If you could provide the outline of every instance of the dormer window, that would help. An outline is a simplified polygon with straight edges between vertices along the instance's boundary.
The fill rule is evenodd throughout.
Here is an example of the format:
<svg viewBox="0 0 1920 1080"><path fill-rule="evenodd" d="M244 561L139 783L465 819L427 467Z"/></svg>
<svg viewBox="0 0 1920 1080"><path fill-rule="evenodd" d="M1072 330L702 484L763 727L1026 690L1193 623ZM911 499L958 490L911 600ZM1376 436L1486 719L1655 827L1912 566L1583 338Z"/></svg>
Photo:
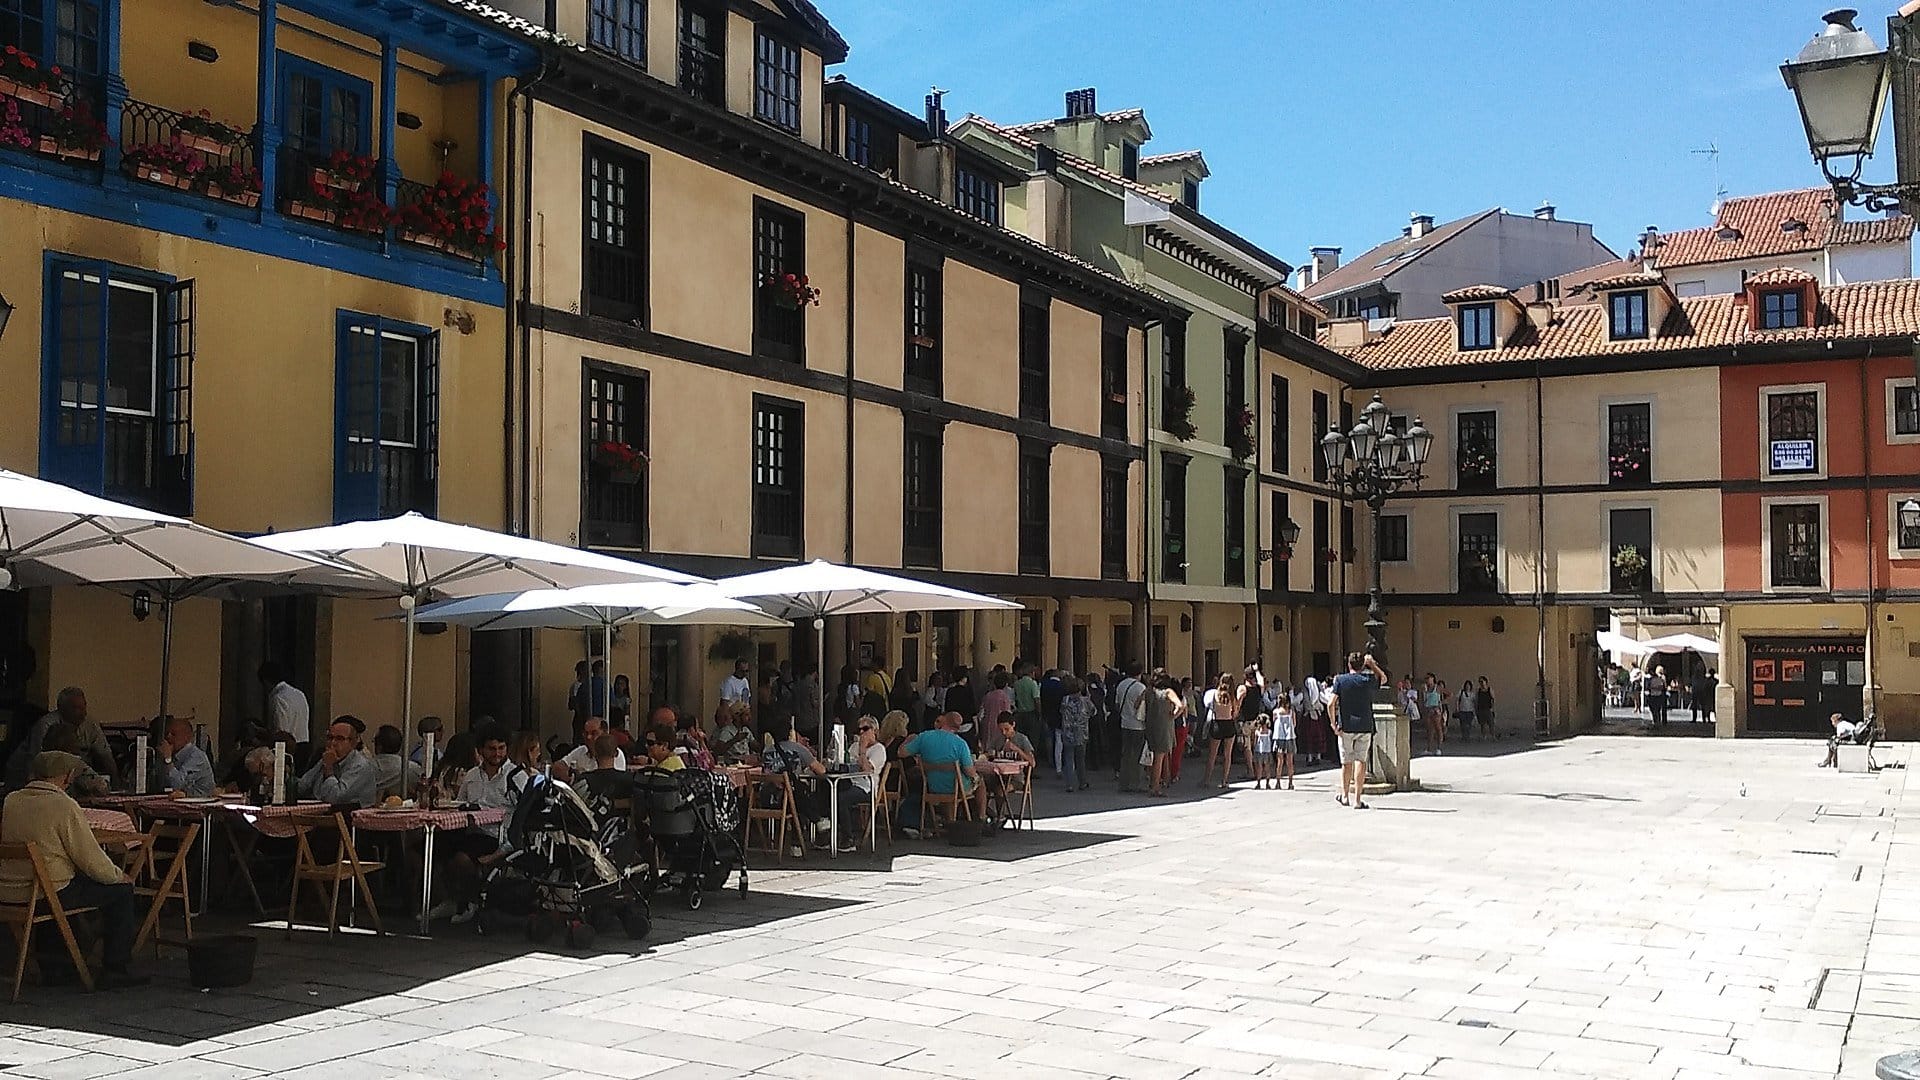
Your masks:
<svg viewBox="0 0 1920 1080"><path fill-rule="evenodd" d="M1610 339L1615 340L1643 339L1648 337L1648 293L1642 290L1613 293L1609 300L1610 320Z"/></svg>
<svg viewBox="0 0 1920 1080"><path fill-rule="evenodd" d="M1129 141L1121 143L1121 173L1124 178L1130 180L1137 180L1139 175L1140 153L1140 147L1136 144Z"/></svg>
<svg viewBox="0 0 1920 1080"><path fill-rule="evenodd" d="M645 23L646 17L644 0L593 0L589 12L589 44L595 48L614 54L628 61L644 67L646 63Z"/></svg>
<svg viewBox="0 0 1920 1080"><path fill-rule="evenodd" d="M1495 320L1494 305L1490 303L1462 305L1456 316L1460 351L1488 350L1495 347Z"/></svg>
<svg viewBox="0 0 1920 1080"><path fill-rule="evenodd" d="M1200 186L1198 181L1190 177L1185 179L1183 183L1182 202L1190 208L1199 210Z"/></svg>
<svg viewBox="0 0 1920 1080"><path fill-rule="evenodd" d="M1767 330L1797 328L1806 325L1803 304L1803 295L1800 289L1762 290L1758 295L1760 306L1760 328Z"/></svg>
<svg viewBox="0 0 1920 1080"><path fill-rule="evenodd" d="M756 44L755 87L755 117L789 133L798 134L801 129L801 67L799 50L795 46L761 31Z"/></svg>
<svg viewBox="0 0 1920 1080"><path fill-rule="evenodd" d="M963 163L955 167L955 205L957 209L995 225L1000 224L1000 184L996 179Z"/></svg>

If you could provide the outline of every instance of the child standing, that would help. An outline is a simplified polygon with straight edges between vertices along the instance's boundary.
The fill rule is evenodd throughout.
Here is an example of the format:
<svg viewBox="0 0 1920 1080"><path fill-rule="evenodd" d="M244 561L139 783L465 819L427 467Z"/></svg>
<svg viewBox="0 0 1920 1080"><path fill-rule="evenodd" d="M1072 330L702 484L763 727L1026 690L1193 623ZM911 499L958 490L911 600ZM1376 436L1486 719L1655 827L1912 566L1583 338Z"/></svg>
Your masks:
<svg viewBox="0 0 1920 1080"><path fill-rule="evenodd" d="M1294 790L1294 769L1297 746L1297 734L1296 715L1291 701L1284 694L1277 704L1272 719L1272 738L1273 760L1269 775L1274 777L1277 788L1279 778L1283 776L1288 790Z"/></svg>
<svg viewBox="0 0 1920 1080"><path fill-rule="evenodd" d="M1257 789L1266 788L1270 781L1275 781L1273 725L1269 717L1263 714L1255 722L1253 741L1253 760L1252 767Z"/></svg>

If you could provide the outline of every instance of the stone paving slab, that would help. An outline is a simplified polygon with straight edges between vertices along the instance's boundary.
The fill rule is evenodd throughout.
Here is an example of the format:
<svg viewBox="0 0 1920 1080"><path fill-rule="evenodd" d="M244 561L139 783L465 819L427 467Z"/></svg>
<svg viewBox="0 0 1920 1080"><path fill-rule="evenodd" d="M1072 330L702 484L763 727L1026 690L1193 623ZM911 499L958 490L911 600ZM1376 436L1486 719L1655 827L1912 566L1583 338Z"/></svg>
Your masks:
<svg viewBox="0 0 1920 1080"><path fill-rule="evenodd" d="M1337 808L1326 771L1302 775L1298 791L1182 791L1165 803L1092 791L1067 797L1040 785L1040 829L966 849L906 842L880 855L806 860L756 870L752 896L717 895L697 914L662 896L647 943L611 936L584 953L444 929L439 940L261 936L261 977L242 991L203 995L185 988L176 953L165 955L152 988L93 996L30 986L21 1005L0 1008L0 1079L55 1080L548 1080L552 1078L907 1080L1004 1075L1049 1080L1396 1080L1409 1076L1481 1080L1822 1080L1868 1078L1878 1055L1920 1044L1920 798L1908 801L1904 768L1867 776L1814 770L1816 743L1592 737L1538 745L1514 739L1416 763L1427 791L1381 798L1369 813ZM1911 748L1883 747L1880 760L1905 765Z"/></svg>

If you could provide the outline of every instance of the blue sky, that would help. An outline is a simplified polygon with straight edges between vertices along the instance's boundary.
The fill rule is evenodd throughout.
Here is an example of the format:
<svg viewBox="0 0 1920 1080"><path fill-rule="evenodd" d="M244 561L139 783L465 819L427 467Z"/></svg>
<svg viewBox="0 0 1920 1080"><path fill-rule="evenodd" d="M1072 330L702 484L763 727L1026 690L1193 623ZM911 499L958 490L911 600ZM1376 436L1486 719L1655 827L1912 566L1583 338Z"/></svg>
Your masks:
<svg viewBox="0 0 1920 1080"><path fill-rule="evenodd" d="M974 112L1008 122L1059 116L1065 89L1095 85L1102 110L1142 106L1155 134L1149 153L1200 147L1213 171L1203 190L1203 210L1295 266L1315 244L1340 244L1348 258L1396 234L1415 210L1447 220L1498 204L1523 213L1550 199L1565 219L1592 222L1601 241L1622 252L1648 223L1669 230L1706 224L1717 187L1713 159L1694 150L1718 146L1719 183L1737 195L1821 184L1778 67L1819 29L1824 5L1793 0L1621 0L1587 4L1414 0L949 0L817 0L853 48L848 63L832 69L916 114L930 84L947 89L950 116ZM1883 46L1892 0L1859 22ZM1885 138L1868 179L1891 174L1891 145Z"/></svg>

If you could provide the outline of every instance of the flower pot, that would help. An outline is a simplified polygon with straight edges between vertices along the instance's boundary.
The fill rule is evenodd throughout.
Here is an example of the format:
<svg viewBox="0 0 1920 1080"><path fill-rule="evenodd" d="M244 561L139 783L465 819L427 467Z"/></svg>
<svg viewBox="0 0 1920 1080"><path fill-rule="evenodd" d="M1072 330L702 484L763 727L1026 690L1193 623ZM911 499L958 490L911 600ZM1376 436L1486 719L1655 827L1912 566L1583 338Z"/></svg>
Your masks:
<svg viewBox="0 0 1920 1080"><path fill-rule="evenodd" d="M248 209L257 208L261 200L261 193L254 191L246 191L230 193L223 193L217 191L213 193L216 198Z"/></svg>
<svg viewBox="0 0 1920 1080"><path fill-rule="evenodd" d="M408 243L441 251L449 251L447 242L442 238L428 234L415 232L408 230L401 230L398 234L398 238Z"/></svg>
<svg viewBox="0 0 1920 1080"><path fill-rule="evenodd" d="M930 349L936 347L937 343L933 337L925 335L916 335L910 339L910 343L917 347Z"/></svg>
<svg viewBox="0 0 1920 1080"><path fill-rule="evenodd" d="M63 94L36 86L28 86L8 77L0 77L0 97L7 97L23 103L49 108L64 104L65 98Z"/></svg>
<svg viewBox="0 0 1920 1080"><path fill-rule="evenodd" d="M50 135L41 135L38 140L37 149L39 153L67 160L86 162L96 162L100 160L101 152L98 148L92 149L61 146L57 138Z"/></svg>
<svg viewBox="0 0 1920 1080"><path fill-rule="evenodd" d="M189 190L193 185L193 179L176 173L163 167L152 165L135 165L133 169L133 178L178 190Z"/></svg>
<svg viewBox="0 0 1920 1080"><path fill-rule="evenodd" d="M287 216L324 223L330 225L336 222L336 213L332 209L296 200L288 202L285 212Z"/></svg>
<svg viewBox="0 0 1920 1080"><path fill-rule="evenodd" d="M358 193L362 187L362 181L344 179L336 176L328 169L317 167L312 170L311 177L312 183L319 188L346 193Z"/></svg>
<svg viewBox="0 0 1920 1080"><path fill-rule="evenodd" d="M181 145L190 150L217 156L226 154L231 144L208 135L180 133L176 136Z"/></svg>

